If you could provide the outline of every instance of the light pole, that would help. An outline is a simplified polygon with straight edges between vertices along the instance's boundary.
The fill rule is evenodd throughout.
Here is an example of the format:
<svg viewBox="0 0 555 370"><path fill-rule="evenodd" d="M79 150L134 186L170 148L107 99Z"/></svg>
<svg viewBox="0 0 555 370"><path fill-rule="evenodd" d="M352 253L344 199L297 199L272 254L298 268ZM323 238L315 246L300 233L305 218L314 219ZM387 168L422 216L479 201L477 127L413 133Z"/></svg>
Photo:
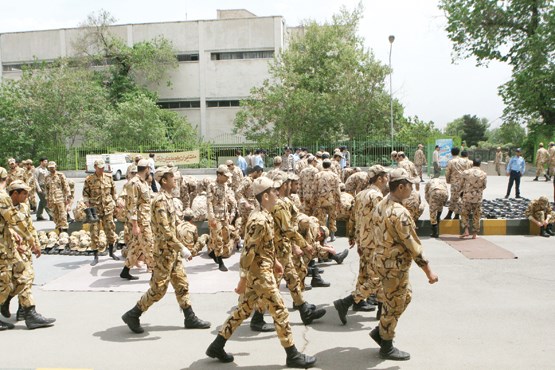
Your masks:
<svg viewBox="0 0 555 370"><path fill-rule="evenodd" d="M395 39L395 35L390 35L389 37L390 49L389 55L390 81L390 119L391 141L391 150L393 150L394 131L393 122L393 107L392 86L392 65L391 61L392 53L392 46Z"/></svg>

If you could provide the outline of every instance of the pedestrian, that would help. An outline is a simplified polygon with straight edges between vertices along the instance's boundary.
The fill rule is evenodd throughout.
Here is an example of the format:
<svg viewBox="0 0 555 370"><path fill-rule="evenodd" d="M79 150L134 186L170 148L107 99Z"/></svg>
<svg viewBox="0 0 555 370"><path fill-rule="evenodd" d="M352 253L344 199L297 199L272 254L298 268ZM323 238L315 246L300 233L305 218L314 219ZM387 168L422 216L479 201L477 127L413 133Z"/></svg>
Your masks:
<svg viewBox="0 0 555 370"><path fill-rule="evenodd" d="M253 187L255 196L262 207L251 214L247 223L247 234L245 240L245 246L240 259L241 277L235 290L240 296L239 303L222 326L216 338L207 349L206 355L225 363L234 361L234 356L225 352L224 347L227 341L243 321L250 316L257 304L268 309L274 320L278 337L287 354L286 363L288 367L309 368L315 364L317 358L300 353L295 347L287 309L278 288L275 276L283 274L283 267L277 259L274 243L274 223L270 212L277 200L278 195L273 181L266 177L260 177L254 181Z"/></svg>
<svg viewBox="0 0 555 370"><path fill-rule="evenodd" d="M411 354L401 351L392 345L398 321L410 302L412 293L409 277L409 270L413 260L425 273L430 284L438 282L438 276L432 271L428 261L424 258L422 245L416 233L415 225L408 212L401 204L402 200L408 198L412 191L412 184L418 180L412 178L404 169L394 169L390 174L389 185L390 193L377 205L372 217L372 221L375 229L375 239L376 247L374 265L384 291L383 311L381 315L379 325L371 331L370 336L380 347L379 355L381 359L398 360L409 360Z"/></svg>
<svg viewBox="0 0 555 370"><path fill-rule="evenodd" d="M229 228L230 222L229 216L230 204L227 195L227 182L231 175L230 171L226 165L220 165L216 172L217 177L215 182L208 185L206 197L207 201L207 215L210 234L209 255L218 265L219 271L226 272L228 270L223 261L223 257L230 252L226 251L226 247L229 243L230 232Z"/></svg>
<svg viewBox="0 0 555 370"><path fill-rule="evenodd" d="M436 145L434 149L433 156L432 154L433 166L434 173L433 176L434 178L438 178L439 177L441 173L441 169L439 159L440 148L439 145Z"/></svg>
<svg viewBox="0 0 555 370"><path fill-rule="evenodd" d="M445 173L446 179L446 183L451 185L450 192L449 211L444 220L448 220L452 218L453 213L455 214L454 219L459 219L461 211L460 208L461 178L463 172L471 167L467 159L459 156L460 152L458 147L453 147L451 150L452 159L449 160L447 166Z"/></svg>
<svg viewBox="0 0 555 370"><path fill-rule="evenodd" d="M469 236L469 219L472 218L472 239L476 239L476 236L480 228L480 224L482 205L483 192L486 188L487 184L487 175L480 167L482 161L476 157L473 161L473 168L466 170L462 173L461 189L462 193L462 203L461 226L464 231L460 238L464 238Z"/></svg>
<svg viewBox="0 0 555 370"><path fill-rule="evenodd" d="M47 168L48 160L46 157L41 157L39 160L39 167L36 167L35 174L38 184L37 190L37 194L39 198L39 202L37 207L36 216L36 221L42 221L46 219L43 216L44 210L50 217L52 219L50 211L47 207L46 192L45 183L45 179L49 172Z"/></svg>
<svg viewBox="0 0 555 370"><path fill-rule="evenodd" d="M414 160L415 168L416 166L417 173L420 178L420 182L424 182L423 177L423 166L427 166L427 160L425 155L423 151L423 146L422 144L418 144L418 148L415 153Z"/></svg>
<svg viewBox="0 0 555 370"><path fill-rule="evenodd" d="M260 149L256 149L254 153L253 160L253 167L256 166L260 166L258 167L264 168L264 162L263 155L264 155L262 150Z"/></svg>
<svg viewBox="0 0 555 370"><path fill-rule="evenodd" d="M155 153L149 153L148 166L149 166L151 182L151 186L152 190L154 193L158 192L156 182L154 178L155 168Z"/></svg>
<svg viewBox="0 0 555 370"><path fill-rule="evenodd" d="M494 163L495 165L495 169L499 177L500 175L501 177L502 160L503 154L501 150L501 147L497 147L496 152Z"/></svg>
<svg viewBox="0 0 555 370"><path fill-rule="evenodd" d="M242 172L243 176L245 176L247 175L247 171L248 165L246 159L242 156L242 152L240 150L236 150L237 161L236 164Z"/></svg>
<svg viewBox="0 0 555 370"><path fill-rule="evenodd" d="M209 329L211 324L198 318L192 308L189 293L189 286L182 259L188 260L192 258L191 253L177 238L177 219L172 195L172 191L175 186L174 172L171 168L164 166L157 169L154 179L160 184L161 189L152 202L152 226L154 233L154 250L155 262L150 282L150 288L139 300L135 306L123 315L122 319L134 333L143 333L144 329L140 326L140 316L165 295L169 284L172 284L179 305L184 314L184 326L188 329Z"/></svg>
<svg viewBox="0 0 555 370"><path fill-rule="evenodd" d="M544 166L549 163L549 155L548 151L544 148L544 144L540 142L536 155L536 177L532 180L534 181L538 181L538 177L541 176L545 176L546 180L546 181L550 181L549 175L546 172L545 174L545 170ZM548 171L549 173L549 168Z"/></svg>
<svg viewBox="0 0 555 370"><path fill-rule="evenodd" d="M49 175L45 179L45 186L47 198L47 206L52 212L56 228L61 232L67 232L69 226L67 219L68 206L71 204L71 191L66 176L62 173L57 171L57 163L51 160L48 164Z"/></svg>
<svg viewBox="0 0 555 370"><path fill-rule="evenodd" d="M506 169L506 175L509 176L509 181L507 190L505 198L509 198L513 185L515 183L515 198L521 198L520 191L520 182L521 178L524 174L525 170L525 163L524 158L521 157L521 149L517 148L515 151L515 155L508 161Z"/></svg>
<svg viewBox="0 0 555 370"><path fill-rule="evenodd" d="M292 172L294 172L294 157L292 153L292 149L289 147L284 148L284 153L281 158L282 158L281 170L287 173Z"/></svg>

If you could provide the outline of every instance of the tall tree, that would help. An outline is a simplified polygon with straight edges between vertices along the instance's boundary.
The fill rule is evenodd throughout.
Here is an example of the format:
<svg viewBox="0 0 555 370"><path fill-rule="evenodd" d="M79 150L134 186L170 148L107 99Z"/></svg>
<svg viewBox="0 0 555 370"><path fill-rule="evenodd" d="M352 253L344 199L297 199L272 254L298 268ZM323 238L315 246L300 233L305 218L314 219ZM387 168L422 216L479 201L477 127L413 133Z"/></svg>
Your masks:
<svg viewBox="0 0 555 370"><path fill-rule="evenodd" d="M489 126L488 120L485 118L479 119L476 115L472 116L467 114L448 123L444 131L446 135L457 136L461 137L462 141L468 146L478 145L478 142L486 140L486 132Z"/></svg>
<svg viewBox="0 0 555 370"><path fill-rule="evenodd" d="M384 137L389 131L389 97L384 88L384 80L390 69L378 62L370 51L364 48L362 39L356 35L362 12L360 4L352 13L344 9L323 25L310 21L304 23L302 32L291 40L288 49L279 55L270 66L270 78L260 86L252 89L250 97L242 102L243 109L237 114L234 130L243 134L249 139L266 145L325 140L333 140L365 134Z"/></svg>
<svg viewBox="0 0 555 370"><path fill-rule="evenodd" d="M440 0L440 8L444 10L448 21L446 31L453 44L455 56L461 58L475 57L480 66L494 60L508 63L512 69L512 79L498 89L507 107L505 115L514 119L521 118L541 118L541 123L555 128L555 8L553 0Z"/></svg>
<svg viewBox="0 0 555 370"><path fill-rule="evenodd" d="M400 142L414 146L421 144L426 145L429 139L440 136L441 132L435 125L433 121L427 122L420 120L418 116L409 117L401 122L401 127L398 132L396 138Z"/></svg>

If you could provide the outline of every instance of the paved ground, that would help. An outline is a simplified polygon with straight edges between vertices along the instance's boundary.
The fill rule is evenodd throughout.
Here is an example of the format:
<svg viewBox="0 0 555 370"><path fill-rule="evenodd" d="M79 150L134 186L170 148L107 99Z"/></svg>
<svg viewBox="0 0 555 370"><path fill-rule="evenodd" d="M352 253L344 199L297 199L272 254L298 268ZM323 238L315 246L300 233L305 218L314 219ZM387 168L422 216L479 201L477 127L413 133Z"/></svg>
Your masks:
<svg viewBox="0 0 555 370"><path fill-rule="evenodd" d="M425 253L440 279L438 284L430 286L417 266L412 268L413 300L400 322L396 342L398 347L411 353L412 360L400 363L379 360L377 347L367 334L376 324L373 313L349 313L348 324L342 327L331 302L348 294L354 286L358 269L358 257L352 252L342 265L325 264L323 277L332 283L331 288L318 288L306 293L305 299L328 310L323 319L309 327L302 325L298 312L290 312L290 318L296 344L299 349L318 358L318 368L325 369L545 369L552 368L555 357L553 346L555 323L553 316L555 309L554 271L555 267L555 240L529 236L485 237L519 257L513 260L469 260L442 241L423 238ZM131 333L119 317L132 307L140 296L138 292L87 291L93 288L84 286L75 291L46 291L41 286L81 269L87 271L88 257L44 256L36 261L37 276L34 291L38 311L58 319L55 327L30 331L20 322L14 330L0 334L0 369L48 367L55 368L133 369L281 369L285 363L285 355L274 333L251 333L246 322L234 335L225 348L236 357L235 364L221 364L205 357L204 352L232 307L237 303L237 297L233 292L197 293L192 295L193 306L199 317L212 322L212 329L194 331L183 329L183 318L171 293L141 317L146 333L139 335ZM529 198L543 194L552 195L552 183L531 183L531 178L525 178L522 185L522 194ZM209 260L205 259L206 271L191 269L188 274L206 274L227 283L239 279L236 270L225 273L213 270ZM503 196L506 188L506 178L489 177L488 197ZM103 258L100 265L101 277L115 275L121 267ZM340 237L334 244L338 251L347 247L347 241ZM285 293L284 298L289 308L292 304L289 294ZM39 228L48 227L49 222L41 222ZM12 312L17 308L12 302Z"/></svg>

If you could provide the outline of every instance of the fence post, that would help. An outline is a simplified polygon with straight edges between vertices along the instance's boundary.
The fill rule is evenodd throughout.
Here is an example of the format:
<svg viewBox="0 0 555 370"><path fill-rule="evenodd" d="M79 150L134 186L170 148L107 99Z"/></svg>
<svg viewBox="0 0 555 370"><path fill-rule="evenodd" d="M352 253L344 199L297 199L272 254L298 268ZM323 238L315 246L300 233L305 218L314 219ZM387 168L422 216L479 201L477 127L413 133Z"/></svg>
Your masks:
<svg viewBox="0 0 555 370"><path fill-rule="evenodd" d="M78 158L78 152L77 148L72 148L74 149L75 159L75 171L78 171L79 170L78 165L79 167Z"/></svg>

